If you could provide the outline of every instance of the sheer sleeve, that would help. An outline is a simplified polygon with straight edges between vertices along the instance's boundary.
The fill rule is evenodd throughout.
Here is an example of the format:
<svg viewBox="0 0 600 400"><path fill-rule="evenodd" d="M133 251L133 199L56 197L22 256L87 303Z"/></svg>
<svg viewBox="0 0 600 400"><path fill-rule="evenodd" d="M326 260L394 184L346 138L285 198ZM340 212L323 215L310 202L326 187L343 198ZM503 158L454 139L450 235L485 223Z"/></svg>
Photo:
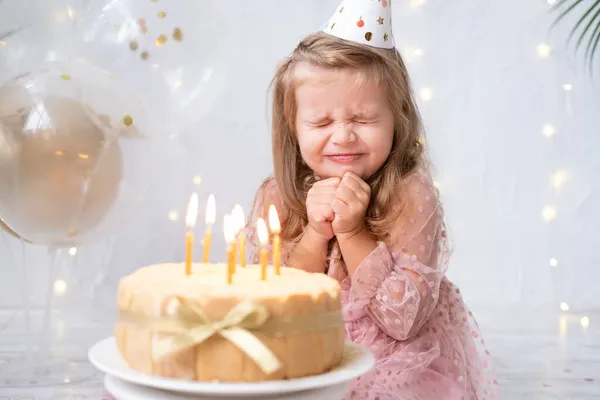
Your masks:
<svg viewBox="0 0 600 400"><path fill-rule="evenodd" d="M352 283L349 296L353 312L369 314L385 333L399 340L405 340L413 336L425 323L437 304L440 284L447 268L448 260L448 248L442 210L435 187L430 179L423 175L415 174L406 178L405 195L406 206L393 228L388 243L379 243L377 248L361 262L351 279Z"/></svg>
<svg viewBox="0 0 600 400"><path fill-rule="evenodd" d="M248 238L247 243L247 253L249 256L249 262L258 264L260 255L260 244L257 232L256 225L259 218L263 218L268 225L268 210L271 204L275 206L280 216L282 215L282 203L275 179L271 176L262 184L256 192L252 208L245 231ZM281 252L281 260L284 265L286 263L289 252L288 244L283 242ZM266 248L271 252L271 244Z"/></svg>

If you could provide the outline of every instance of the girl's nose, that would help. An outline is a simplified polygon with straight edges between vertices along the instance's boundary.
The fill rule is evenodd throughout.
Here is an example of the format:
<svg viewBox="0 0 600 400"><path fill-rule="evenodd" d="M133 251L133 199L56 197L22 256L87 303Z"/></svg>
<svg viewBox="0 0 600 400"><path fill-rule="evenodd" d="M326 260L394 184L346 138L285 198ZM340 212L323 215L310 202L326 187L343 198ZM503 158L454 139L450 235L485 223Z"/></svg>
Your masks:
<svg viewBox="0 0 600 400"><path fill-rule="evenodd" d="M334 144L341 145L353 144L356 140L356 136L352 128L352 124L343 122L343 123L334 124L331 139Z"/></svg>

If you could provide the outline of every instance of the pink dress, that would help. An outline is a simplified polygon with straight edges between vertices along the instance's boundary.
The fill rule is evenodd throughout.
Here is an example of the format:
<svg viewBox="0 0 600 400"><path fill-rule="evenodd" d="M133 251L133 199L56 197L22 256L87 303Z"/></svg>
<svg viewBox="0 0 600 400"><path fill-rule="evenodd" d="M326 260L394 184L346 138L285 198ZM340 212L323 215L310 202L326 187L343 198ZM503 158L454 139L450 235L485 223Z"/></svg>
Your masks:
<svg viewBox="0 0 600 400"><path fill-rule="evenodd" d="M442 399L446 400L498 399L498 385L491 367L491 359L473 316L462 300L459 289L445 277L449 259L449 249L442 208L432 181L426 174L415 173L405 179L407 208L394 228L390 243L379 243L378 247L362 261L352 278L348 276L339 248L334 246L329 258L328 274L341 282L343 309L347 338L355 343L365 345L375 354L377 361L374 369L354 381L345 399L371 400L404 399ZM252 220L266 216L264 211L270 204L281 205L275 182L271 180L261 187L257 196Z"/></svg>

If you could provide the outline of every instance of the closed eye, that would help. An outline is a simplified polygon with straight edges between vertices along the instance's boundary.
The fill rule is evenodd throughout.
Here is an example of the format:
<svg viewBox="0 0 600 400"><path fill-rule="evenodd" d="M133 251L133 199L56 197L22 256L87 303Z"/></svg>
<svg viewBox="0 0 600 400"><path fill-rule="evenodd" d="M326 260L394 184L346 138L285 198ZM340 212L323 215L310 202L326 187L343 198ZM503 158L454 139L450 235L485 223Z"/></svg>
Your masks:
<svg viewBox="0 0 600 400"><path fill-rule="evenodd" d="M322 128L327 126L331 124L331 121L319 121L315 122L309 122L308 125L315 128Z"/></svg>

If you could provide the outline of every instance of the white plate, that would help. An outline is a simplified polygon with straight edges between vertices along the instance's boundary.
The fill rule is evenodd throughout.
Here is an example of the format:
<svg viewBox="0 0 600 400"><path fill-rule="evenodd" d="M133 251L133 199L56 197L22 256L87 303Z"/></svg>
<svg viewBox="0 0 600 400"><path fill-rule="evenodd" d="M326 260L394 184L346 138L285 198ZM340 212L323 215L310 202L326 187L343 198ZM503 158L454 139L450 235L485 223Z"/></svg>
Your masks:
<svg viewBox="0 0 600 400"><path fill-rule="evenodd" d="M375 359L372 353L366 348L350 342L346 342L343 360L338 367L329 372L320 375L287 380L268 381L255 383L199 382L158 377L138 372L128 367L118 351L114 337L110 337L99 342L90 349L88 356L92 364L98 369L123 381L137 385L180 393L185 393L201 395L234 396L239 395L266 396L279 393L289 393L322 388L346 383L367 372L375 365Z"/></svg>
<svg viewBox="0 0 600 400"><path fill-rule="evenodd" d="M279 393L270 395L262 395L250 396L246 395L232 396L226 393L201 396L197 394L180 394L173 392L150 388L129 383L110 375L106 375L104 382L107 391L117 400L214 400L244 400L250 398L259 398L265 400L306 400L341 399L348 391L349 382L344 383L319 389L283 394Z"/></svg>

